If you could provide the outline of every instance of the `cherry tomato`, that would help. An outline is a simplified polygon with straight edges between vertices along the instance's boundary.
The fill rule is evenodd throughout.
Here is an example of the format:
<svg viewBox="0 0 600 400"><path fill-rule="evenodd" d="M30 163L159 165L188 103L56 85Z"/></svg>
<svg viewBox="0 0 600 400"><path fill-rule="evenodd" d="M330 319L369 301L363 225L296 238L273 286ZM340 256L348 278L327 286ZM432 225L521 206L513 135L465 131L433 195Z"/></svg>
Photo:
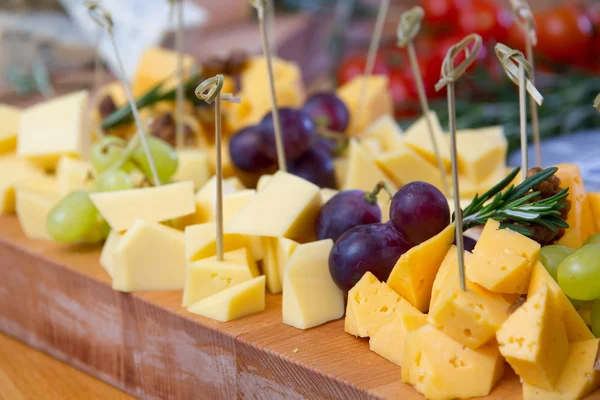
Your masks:
<svg viewBox="0 0 600 400"><path fill-rule="evenodd" d="M425 12L425 16L424 17L425 21L431 24L445 24L449 25L454 24L458 16L458 11L455 0L423 0L421 5Z"/></svg>
<svg viewBox="0 0 600 400"><path fill-rule="evenodd" d="M484 41L493 40L503 42L508 38L508 31L513 22L512 14L510 10L502 7L492 0L472 0L468 1L464 1L460 8L460 12L457 18L457 24L460 31L463 35L474 33L478 33Z"/></svg>
<svg viewBox="0 0 600 400"><path fill-rule="evenodd" d="M593 39L593 29L592 24L589 18L582 10L575 6L569 5L556 8L535 15L537 30L538 42L536 50L553 61L572 62L579 61L586 58L588 51L590 51Z"/></svg>
<svg viewBox="0 0 600 400"><path fill-rule="evenodd" d="M430 98L437 97L438 93L435 89L435 85L440 78L440 66L441 64L438 58L433 55L422 55L421 53L417 53L419 69L425 88L426 95ZM414 76L411 65L408 61L403 69L404 74L411 82L410 89L411 87L411 93L414 98L418 98L418 94L414 80Z"/></svg>
<svg viewBox="0 0 600 400"><path fill-rule="evenodd" d="M341 85L351 80L355 77L364 73L366 64L366 55L360 54L356 54L345 59L338 70L338 83ZM384 58L379 53L375 60L373 72L375 74L389 75L389 70L386 65Z"/></svg>
<svg viewBox="0 0 600 400"><path fill-rule="evenodd" d="M407 101L415 98L414 94L414 90L412 88L413 84L411 80L405 75L403 71L392 71L389 75L389 87L392 97L394 104L400 104Z"/></svg>

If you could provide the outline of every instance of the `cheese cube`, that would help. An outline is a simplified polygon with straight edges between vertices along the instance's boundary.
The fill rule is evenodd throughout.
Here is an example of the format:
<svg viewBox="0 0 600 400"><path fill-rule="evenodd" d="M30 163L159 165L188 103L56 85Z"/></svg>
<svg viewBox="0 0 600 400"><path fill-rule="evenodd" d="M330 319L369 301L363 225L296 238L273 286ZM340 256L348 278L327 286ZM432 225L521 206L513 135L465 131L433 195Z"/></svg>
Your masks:
<svg viewBox="0 0 600 400"><path fill-rule="evenodd" d="M17 147L17 136L19 128L20 109L4 104L0 104L0 121L2 121L0 128L0 154L13 153Z"/></svg>
<svg viewBox="0 0 600 400"><path fill-rule="evenodd" d="M497 339L501 353L512 367L525 383L552 391L558 378L569 353L569 345L566 331L561 319L557 317L559 310L556 306L553 295L546 285L532 296L509 317L497 333Z"/></svg>
<svg viewBox="0 0 600 400"><path fill-rule="evenodd" d="M0 215L7 214L11 214L15 212L15 186L21 182L41 179L45 176L42 171L25 159L15 155L12 154L0 156Z"/></svg>
<svg viewBox="0 0 600 400"><path fill-rule="evenodd" d="M277 238L263 237L261 239L264 256L262 264L262 269L266 278L266 286L270 293L275 294L281 293L282 289L281 276L280 278L279 269L277 263Z"/></svg>
<svg viewBox="0 0 600 400"><path fill-rule="evenodd" d="M179 218L174 221L174 226L179 229L183 229L187 226L192 225L215 221L216 219L216 176L212 176L195 194L195 212ZM226 178L222 183L222 188L223 200L229 195L237 192L237 190ZM225 209L225 204L224 207L224 223L228 214Z"/></svg>
<svg viewBox="0 0 600 400"><path fill-rule="evenodd" d="M186 259L188 262L195 261L216 255L216 223L203 223L205 224L190 225L185 228L185 249ZM234 234L224 234L223 243L225 252L236 250L248 246L248 241L246 236Z"/></svg>
<svg viewBox="0 0 600 400"><path fill-rule="evenodd" d="M600 373L594 369L594 366L599 343L599 339L590 339L592 340L580 341L571 343L568 357L557 381L555 391L549 391L524 383L523 386L523 400L562 400L571 399L575 400L580 399L595 390L600 382Z"/></svg>
<svg viewBox="0 0 600 400"><path fill-rule="evenodd" d="M61 196L57 193L38 191L33 191L21 189L17 185L16 192L16 211L21 228L28 239L41 239L52 240L46 229L46 222L48 214L59 201Z"/></svg>
<svg viewBox="0 0 600 400"><path fill-rule="evenodd" d="M186 271L185 284L183 288L182 306L184 307L217 293L234 285L250 280L255 277L253 270L255 267L248 266L248 251L244 248L225 253L223 261L218 261L215 256L196 261L189 263Z"/></svg>
<svg viewBox="0 0 600 400"><path fill-rule="evenodd" d="M59 159L63 155L69 155L74 157L85 158L89 152L90 142L90 134L87 111L88 91L81 91L59 97L40 103L22 111L20 121L18 138L17 153L33 161L44 168L54 170Z"/></svg>
<svg viewBox="0 0 600 400"><path fill-rule="evenodd" d="M503 377L503 361L496 344L487 344L474 350L452 339L430 325L426 325L407 334L404 349L401 374L402 381L412 385L429 400L449 400L457 398L467 398L485 396L489 394L495 385Z"/></svg>
<svg viewBox="0 0 600 400"><path fill-rule="evenodd" d="M290 259L285 268L283 286L282 313L284 323L299 329L308 329L342 317L344 313L344 295L340 288L334 282L329 271L328 259L333 244L332 240L328 239L299 245Z"/></svg>
<svg viewBox="0 0 600 400"><path fill-rule="evenodd" d="M558 284L550 275L541 263L538 261L535 265L532 272L528 292L528 297L535 295L542 287L547 286L553 295L558 309L558 314L560 315L567 333L568 338L570 342L593 339L594 336L566 295L563 293Z"/></svg>
<svg viewBox="0 0 600 400"><path fill-rule="evenodd" d="M391 115L383 115L371 124L361 137L364 139L375 139L378 141L381 152L387 152L405 148L402 142L402 138L403 132L399 126Z"/></svg>
<svg viewBox="0 0 600 400"><path fill-rule="evenodd" d="M425 114L412 124L406 131L403 136L405 144L414 150L431 163L432 165L437 166L437 161L428 126ZM430 111L428 117L432 125L434 137L443 164L446 170L450 172L451 166L450 149L446 142L444 131L441 126L437 115L434 111Z"/></svg>
<svg viewBox="0 0 600 400"><path fill-rule="evenodd" d="M277 244L276 248L277 252L277 265L281 282L283 283L285 267L299 244L298 242L289 239L283 238L277 238Z"/></svg>
<svg viewBox="0 0 600 400"><path fill-rule="evenodd" d="M114 255L115 251L123 236L123 234L113 230L111 230L103 246L102 251L100 257L100 263L103 268L108 274L111 278L113 276L114 262Z"/></svg>
<svg viewBox="0 0 600 400"><path fill-rule="evenodd" d="M375 160L377 164L387 175L391 177L395 184L399 186L415 181L424 181L433 185L441 191L443 190L442 176L438 167L430 163L416 152L410 148L405 146L404 148L397 148L396 150L382 154Z"/></svg>
<svg viewBox="0 0 600 400"><path fill-rule="evenodd" d="M259 236L284 237L292 239L313 237L316 218L322 204L319 187L303 179L279 170L262 190L258 191L256 195L248 204L226 227L226 232Z"/></svg>
<svg viewBox="0 0 600 400"><path fill-rule="evenodd" d="M586 200L590 207L594 218L595 226L595 232L600 232L600 193L587 193Z"/></svg>
<svg viewBox="0 0 600 400"><path fill-rule="evenodd" d="M382 115L393 115L393 103L391 94L388 88L388 77L381 75L363 76L361 75L354 78L337 89L336 94L345 104L349 111L350 115L350 122L347 131L350 135L357 135L363 133L367 127L368 127Z"/></svg>
<svg viewBox="0 0 600 400"><path fill-rule="evenodd" d="M242 283L235 285L209 297L192 304L188 308L189 312L222 322L226 322L247 316L265 310L265 276L260 276Z"/></svg>
<svg viewBox="0 0 600 400"><path fill-rule="evenodd" d="M171 50L155 47L150 47L141 56L138 65L137 71L132 82L132 91L135 97L139 97L160 83L164 81L163 89L171 89L175 87L177 82L175 74L177 70L177 53ZM183 54L183 78L184 80L192 76L193 70L196 69L196 64L194 59L191 55Z"/></svg>
<svg viewBox="0 0 600 400"><path fill-rule="evenodd" d="M94 193L89 196L97 209L113 230L122 231L130 228L136 220L140 219L147 222L157 222L164 221L193 213L195 208L193 189L193 183L189 181L155 187L125 190L113 192Z"/></svg>
<svg viewBox="0 0 600 400"><path fill-rule="evenodd" d="M339 192L338 190L327 188L322 188L321 191L321 195L323 203L324 204L328 201Z"/></svg>
<svg viewBox="0 0 600 400"><path fill-rule="evenodd" d="M59 191L62 195L66 195L76 190L89 188L91 186L92 176L92 166L88 162L81 160L72 158L68 156L64 156L59 159L56 170L56 177Z"/></svg>
<svg viewBox="0 0 600 400"><path fill-rule="evenodd" d="M360 142L364 149L368 152L370 156L375 157L382 153L382 148L380 143L378 139L374 138L361 138Z"/></svg>
<svg viewBox="0 0 600 400"><path fill-rule="evenodd" d="M348 154L348 162L346 175L343 181L342 187L344 190L353 189L357 189L367 191L372 191L377 184L381 181L388 183L392 188L396 187L386 176L377 165L374 160L357 140L351 139L349 143ZM383 202L389 199L389 195L382 190L377 196L378 200Z"/></svg>
<svg viewBox="0 0 600 400"><path fill-rule="evenodd" d="M429 309L433 309L435 303L437 298L441 292L444 284L450 272L450 269L456 267L456 262L458 255L457 248L455 245L451 245L442 262L433 282L430 302ZM470 253L467 251L465 251L465 260Z"/></svg>
<svg viewBox="0 0 600 400"><path fill-rule="evenodd" d="M253 198L256 194L256 190L250 189L245 189L234 193L230 193L223 197L223 222L226 223L230 222Z"/></svg>
<svg viewBox="0 0 600 400"><path fill-rule="evenodd" d="M273 176L274 175L267 174L263 174L265 175L261 175L257 182L256 189L258 191L260 191L265 188L267 184Z"/></svg>
<svg viewBox="0 0 600 400"><path fill-rule="evenodd" d="M345 331L350 334L361 337L368 337L382 326L391 322L394 316L395 308L401 297L386 284L378 280L371 272L367 272L363 276L348 293L348 297L346 317Z"/></svg>
<svg viewBox="0 0 600 400"><path fill-rule="evenodd" d="M124 292L163 290L181 290L184 286L186 266L184 234L177 230L155 222L136 220L119 241L113 254L112 285L113 289Z"/></svg>
<svg viewBox="0 0 600 400"><path fill-rule="evenodd" d="M455 231L454 224L451 224L440 233L403 254L397 262L389 276L387 283L391 288L422 312L426 312L430 304L433 283L440 267L454 239Z"/></svg>
<svg viewBox="0 0 600 400"><path fill-rule="evenodd" d="M540 244L527 237L509 229L500 229L500 223L489 218L475 247L473 261L466 270L468 279L494 292L507 293L518 293L523 294L527 293L531 272L540 252Z"/></svg>
<svg viewBox="0 0 600 400"><path fill-rule="evenodd" d="M375 332L370 335L369 345L371 350L383 357L401 367L405 342L407 334L427 324L427 316L415 308L405 300L401 298L397 304L396 304L392 320L378 328Z"/></svg>
<svg viewBox="0 0 600 400"><path fill-rule="evenodd" d="M590 202L586 200L586 193L582 177L578 166L573 164L558 164L558 170L555 175L561 180L561 188L569 187L569 193L567 198L571 203L571 207L566 221L570 227L565 230L564 236L559 239L557 244L567 246L577 250L589 236L597 232L594 220L594 216Z"/></svg>
<svg viewBox="0 0 600 400"><path fill-rule="evenodd" d="M492 172L498 168L504 168L507 150L507 141L502 126L495 126L478 129L457 131L457 151L459 172L471 181L477 184L484 181ZM448 149L450 142L449 137L447 137L445 145Z"/></svg>
<svg viewBox="0 0 600 400"><path fill-rule="evenodd" d="M334 172L336 181L339 185L343 185L346 181L348 173L348 157L338 157L334 159Z"/></svg>
<svg viewBox="0 0 600 400"><path fill-rule="evenodd" d="M199 189L201 187L208 181L211 176L210 166L207 154L203 151L189 148L191 149L181 149L177 151L178 157L178 166L176 171L172 178L173 181L181 182L188 181L192 181L195 189Z"/></svg>
<svg viewBox="0 0 600 400"><path fill-rule="evenodd" d="M221 153L222 173L224 178L235 178L236 170L234 165L231 159L229 149L229 138L222 138ZM210 173L215 175L216 171L216 156L217 152L214 144L206 146L206 155L207 153L210 169Z"/></svg>

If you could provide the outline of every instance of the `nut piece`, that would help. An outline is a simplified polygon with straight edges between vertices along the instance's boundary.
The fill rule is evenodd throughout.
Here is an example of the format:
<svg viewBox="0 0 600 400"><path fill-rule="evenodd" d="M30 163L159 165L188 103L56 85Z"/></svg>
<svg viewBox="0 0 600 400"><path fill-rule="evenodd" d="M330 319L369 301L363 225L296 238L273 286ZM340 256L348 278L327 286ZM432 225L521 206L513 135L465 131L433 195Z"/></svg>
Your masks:
<svg viewBox="0 0 600 400"><path fill-rule="evenodd" d="M110 115L115 111L117 110L117 107L112 97L113 96L106 94L101 100L98 104L98 109L99 113L102 118L102 119L106 118Z"/></svg>
<svg viewBox="0 0 600 400"><path fill-rule="evenodd" d="M170 112L167 112L154 119L150 127L150 134L164 140L172 146L175 146L176 142L176 125L175 120ZM184 142L187 144L195 144L195 136L190 125L184 124Z"/></svg>

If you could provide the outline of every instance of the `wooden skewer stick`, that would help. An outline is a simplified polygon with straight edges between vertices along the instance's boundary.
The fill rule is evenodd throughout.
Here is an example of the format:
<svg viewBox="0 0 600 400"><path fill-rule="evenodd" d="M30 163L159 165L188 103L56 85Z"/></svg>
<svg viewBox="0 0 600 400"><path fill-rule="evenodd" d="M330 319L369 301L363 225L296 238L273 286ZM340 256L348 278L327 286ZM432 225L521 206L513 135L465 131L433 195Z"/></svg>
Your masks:
<svg viewBox="0 0 600 400"><path fill-rule="evenodd" d="M533 47L537 45L537 39L535 21L530 8L526 0L511 0L510 2L515 19L520 27L523 31L525 39L525 55L531 66L531 70L530 80L535 85L534 60ZM538 110L534 99L530 98L529 104L530 108L532 128L536 160L536 166L542 168L542 163L541 144L540 139Z"/></svg>
<svg viewBox="0 0 600 400"><path fill-rule="evenodd" d="M362 82L359 95L359 99L356 118L356 122L355 127L359 126L368 90L368 78L372 75L378 50L380 45L384 25L387 14L389 8L390 0L382 0L379 7L372 37L370 43Z"/></svg>
<svg viewBox="0 0 600 400"><path fill-rule="evenodd" d="M215 103L215 134L216 168L216 227L217 261L223 261L224 253L223 206L222 179L223 181L222 164L222 126L221 100L239 103L240 99L232 96L231 94L221 94L224 81L223 75L219 74L202 82L196 89L195 93L197 97L207 102L208 104Z"/></svg>
<svg viewBox="0 0 600 400"><path fill-rule="evenodd" d="M447 93L449 116L449 124L450 144L452 168L452 177L454 192L455 224L455 230L458 258L460 285L461 290L466 290L466 282L464 260L464 251L463 232L462 211L460 204L456 136L455 83L465 72L470 65L474 63L482 45L482 38L476 34L470 34L458 43L451 47L448 51L442 65L441 73L442 77L435 87L437 91L447 86ZM453 66L454 58L464 50L466 59L457 66ZM471 49L468 48L472 45Z"/></svg>
<svg viewBox="0 0 600 400"><path fill-rule="evenodd" d="M184 113L184 104L185 100L184 91L183 51L184 51L183 18L183 0L175 0L177 4L173 6L177 8L177 23L175 39L177 51L177 78L176 101L176 148L179 149L183 147L185 139L183 115Z"/></svg>
<svg viewBox="0 0 600 400"><path fill-rule="evenodd" d="M113 32L113 22L110 13L93 1L87 1L84 3L88 10L89 14L93 21L106 31L110 39L117 62L119 73L119 78L125 90L134 118L138 132L151 172L153 181L156 186L160 186L160 180L156 168L148 143L145 130L141 121L137 107L130 87L127 81L124 67L115 39Z"/></svg>
<svg viewBox="0 0 600 400"><path fill-rule="evenodd" d="M543 97L533 84L529 78L532 72L531 64L526 60L522 52L514 50L503 44L499 43L495 45L495 52L507 75L513 82L519 86L520 131L521 139L521 169L523 181L527 178L528 164L527 128L526 111L526 91L530 94L532 99L537 105L541 105L543 101Z"/></svg>
<svg viewBox="0 0 600 400"><path fill-rule="evenodd" d="M440 153L438 144L434 134L433 125L430 116L430 109L414 46L413 42L420 29L420 27L424 14L423 8L416 6L402 14L397 31L398 47L407 47L411 67L423 114L427 124L430 138L435 155L441 177L442 186L445 195L450 196L450 190L445 169Z"/></svg>
<svg viewBox="0 0 600 400"><path fill-rule="evenodd" d="M267 3L267 0L250 0L251 5L256 8L257 12L261 36L263 50L266 60L272 110L275 135L275 139L279 169L283 171L287 171L286 162L286 157L285 153L277 104L274 78L271 55L267 31L267 27L265 21L265 7Z"/></svg>

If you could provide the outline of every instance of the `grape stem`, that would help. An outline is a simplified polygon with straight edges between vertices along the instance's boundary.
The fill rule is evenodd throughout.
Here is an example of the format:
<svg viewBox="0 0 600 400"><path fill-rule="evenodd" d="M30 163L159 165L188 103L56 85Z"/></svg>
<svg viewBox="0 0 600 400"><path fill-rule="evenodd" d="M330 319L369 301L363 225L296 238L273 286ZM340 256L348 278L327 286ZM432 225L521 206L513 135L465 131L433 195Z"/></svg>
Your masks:
<svg viewBox="0 0 600 400"><path fill-rule="evenodd" d="M388 194L391 200L394 196L394 192L392 188L386 182L382 181L380 181L371 192L366 192L364 197L367 202L372 205L376 204L377 200L377 196L381 190L385 190Z"/></svg>

